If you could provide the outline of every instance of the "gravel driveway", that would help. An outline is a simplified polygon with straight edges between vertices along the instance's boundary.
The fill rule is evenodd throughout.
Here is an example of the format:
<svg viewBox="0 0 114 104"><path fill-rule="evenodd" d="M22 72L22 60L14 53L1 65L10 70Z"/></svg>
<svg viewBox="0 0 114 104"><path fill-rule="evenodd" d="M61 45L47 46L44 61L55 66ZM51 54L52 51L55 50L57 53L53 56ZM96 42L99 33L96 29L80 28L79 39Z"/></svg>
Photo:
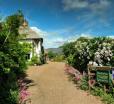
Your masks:
<svg viewBox="0 0 114 104"><path fill-rule="evenodd" d="M41 66L37 66L29 67L28 71L27 69L27 73L28 77L27 78L33 81L30 85L29 89L28 89L31 95L32 96L30 96L32 100L32 104L102 104L98 97L97 98L91 95L89 95L85 92L76 88L74 84L70 81L68 80L68 76L65 74L64 69L64 63L56 62L48 62L50 63Z"/></svg>

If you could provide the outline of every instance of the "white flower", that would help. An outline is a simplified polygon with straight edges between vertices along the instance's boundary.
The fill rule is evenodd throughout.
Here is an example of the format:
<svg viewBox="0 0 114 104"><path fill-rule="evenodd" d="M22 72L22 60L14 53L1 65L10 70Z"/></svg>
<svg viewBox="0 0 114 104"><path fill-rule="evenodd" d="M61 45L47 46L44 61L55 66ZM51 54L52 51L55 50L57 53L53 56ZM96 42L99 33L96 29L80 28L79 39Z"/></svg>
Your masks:
<svg viewBox="0 0 114 104"><path fill-rule="evenodd" d="M111 53L109 54L110 58L113 54Z"/></svg>
<svg viewBox="0 0 114 104"><path fill-rule="evenodd" d="M106 49L106 47L103 47L104 52Z"/></svg>
<svg viewBox="0 0 114 104"><path fill-rule="evenodd" d="M103 43L103 46L106 46L106 43Z"/></svg>
<svg viewBox="0 0 114 104"><path fill-rule="evenodd" d="M104 52L105 51L101 50L100 54L104 54Z"/></svg>
<svg viewBox="0 0 114 104"><path fill-rule="evenodd" d="M99 55L99 52L96 52L95 55Z"/></svg>
<svg viewBox="0 0 114 104"><path fill-rule="evenodd" d="M111 58L107 57L107 60L110 61L110 59Z"/></svg>
<svg viewBox="0 0 114 104"><path fill-rule="evenodd" d="M94 63L91 61L89 61L89 64L92 65Z"/></svg>
<svg viewBox="0 0 114 104"><path fill-rule="evenodd" d="M93 62L93 66L97 66L99 65L95 62Z"/></svg>
<svg viewBox="0 0 114 104"><path fill-rule="evenodd" d="M99 44L99 48L101 48L101 44Z"/></svg>
<svg viewBox="0 0 114 104"><path fill-rule="evenodd" d="M90 59L89 55L88 57L87 55L87 59Z"/></svg>
<svg viewBox="0 0 114 104"><path fill-rule="evenodd" d="M99 66L104 66L101 64L99 64Z"/></svg>
<svg viewBox="0 0 114 104"><path fill-rule="evenodd" d="M108 57L110 53L107 51L105 51L105 57Z"/></svg>
<svg viewBox="0 0 114 104"><path fill-rule="evenodd" d="M108 50L110 50L110 47L107 47Z"/></svg>

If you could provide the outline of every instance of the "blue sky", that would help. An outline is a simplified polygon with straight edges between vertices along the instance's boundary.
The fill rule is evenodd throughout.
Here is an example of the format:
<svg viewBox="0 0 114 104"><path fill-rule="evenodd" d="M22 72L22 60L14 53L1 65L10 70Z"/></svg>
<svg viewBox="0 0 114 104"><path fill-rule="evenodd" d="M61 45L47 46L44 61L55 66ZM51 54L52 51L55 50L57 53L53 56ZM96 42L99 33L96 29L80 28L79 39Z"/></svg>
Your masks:
<svg viewBox="0 0 114 104"><path fill-rule="evenodd" d="M14 13L18 10L22 10L25 16L25 17L28 21L31 28L37 32L41 34L41 35L44 39L44 44L45 48L53 47L57 47L61 45L65 42L74 40L79 37L82 36L87 36L91 37L96 36L107 36L114 37L114 0L0 0L0 14L2 18L6 17L6 16Z"/></svg>

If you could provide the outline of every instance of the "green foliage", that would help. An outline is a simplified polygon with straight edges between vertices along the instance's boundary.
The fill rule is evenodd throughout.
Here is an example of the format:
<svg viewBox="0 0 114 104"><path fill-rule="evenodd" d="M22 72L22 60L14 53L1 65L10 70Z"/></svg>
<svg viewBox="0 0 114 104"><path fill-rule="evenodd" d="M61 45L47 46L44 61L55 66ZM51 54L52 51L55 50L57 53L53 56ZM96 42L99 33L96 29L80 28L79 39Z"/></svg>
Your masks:
<svg viewBox="0 0 114 104"><path fill-rule="evenodd" d="M57 55L51 51L49 51L48 54L49 59L52 59Z"/></svg>
<svg viewBox="0 0 114 104"><path fill-rule="evenodd" d="M96 62L99 66L102 65L107 65L114 66L114 40L110 38L104 37L97 37L90 39L85 38L81 37L74 42L69 43L64 45L63 48L63 52L65 56L68 63L76 68L81 71L87 71L87 65L89 62L90 61ZM114 104L114 92L112 84L110 90L111 91L106 92L103 90L103 86L100 84L95 84L95 86L91 88L91 94L95 95L96 96L100 96L103 101L107 104ZM89 88L88 82L88 78L87 77L83 77L80 82L79 85L80 89L84 90L88 90Z"/></svg>
<svg viewBox="0 0 114 104"><path fill-rule="evenodd" d="M31 43L24 42L21 44L24 50L22 50L26 53L30 53L32 49L33 48Z"/></svg>
<svg viewBox="0 0 114 104"><path fill-rule="evenodd" d="M102 96L102 101L103 101L107 104L114 104L114 99L112 95L110 94L104 93Z"/></svg>
<svg viewBox="0 0 114 104"><path fill-rule="evenodd" d="M114 41L112 39L105 37L99 37L90 39L82 37L78 39L74 42L69 43L65 44L62 46L64 55L68 63L74 67L81 71L86 71L87 69L87 65L89 62L90 61L94 61L99 65L113 65L114 60L113 55L114 57ZM98 56L99 54L99 58Z"/></svg>
<svg viewBox="0 0 114 104"><path fill-rule="evenodd" d="M93 94L95 96L102 96L104 94L104 90L100 87L93 87L92 91L91 89L91 94Z"/></svg>
<svg viewBox="0 0 114 104"><path fill-rule="evenodd" d="M31 58L31 62L30 60L29 65L41 65L42 64L40 58L36 56L34 56Z"/></svg>
<svg viewBox="0 0 114 104"><path fill-rule="evenodd" d="M0 102L2 104L7 104L5 103L12 104L17 104L18 98L18 88L17 84L16 80L17 82L17 77L15 73L13 72L9 72L11 73L8 73L1 75L0 82L0 86L1 84L0 89L0 99L1 97ZM15 91L15 95L14 93Z"/></svg>
<svg viewBox="0 0 114 104"><path fill-rule="evenodd" d="M88 78L86 76L82 78L81 81L80 85L80 89L85 90L85 91L89 89L88 80L87 82Z"/></svg>
<svg viewBox="0 0 114 104"><path fill-rule="evenodd" d="M53 61L60 62L64 61L64 56L62 55L56 55L56 56L53 60Z"/></svg>
<svg viewBox="0 0 114 104"><path fill-rule="evenodd" d="M63 51L64 55L66 58L69 64L78 69L81 71L86 69L86 66L89 61L89 58L87 57L89 53L87 51L87 43L89 40L89 39L81 37L82 38L77 39L77 41L65 44L64 46L63 44Z"/></svg>
<svg viewBox="0 0 114 104"><path fill-rule="evenodd" d="M95 95L96 96L100 96L103 102L105 102L107 104L114 104L114 99L112 94L110 93L106 93L103 89L103 87L95 87L91 90L91 94Z"/></svg>
<svg viewBox="0 0 114 104"><path fill-rule="evenodd" d="M64 55L57 53L55 53L51 51L48 52L48 57L49 59L57 62L61 62L64 61Z"/></svg>
<svg viewBox="0 0 114 104"><path fill-rule="evenodd" d="M107 104L114 104L114 97L112 92L108 92L108 94L105 90L104 92L103 85L101 84L97 84L97 85L91 88L90 93L95 96L100 96L102 101ZM88 79L85 75L81 80L81 82L79 84L80 89L85 90L85 91L89 90Z"/></svg>
<svg viewBox="0 0 114 104"><path fill-rule="evenodd" d="M12 15L7 17L6 20L6 24L8 27L10 31L10 32L14 33L14 32L16 33L11 35L20 35L18 33L18 29L21 24L22 26L22 24L24 20L24 18L22 17L24 17L22 12L20 11L18 11L18 12Z"/></svg>
<svg viewBox="0 0 114 104"><path fill-rule="evenodd" d="M16 91L10 90L10 94L9 99L10 103L8 104L15 104L19 102L19 101L18 97L19 98L18 92L19 91L15 90Z"/></svg>
<svg viewBox="0 0 114 104"><path fill-rule="evenodd" d="M44 47L42 45L41 47L41 51L40 58L41 64L45 64L46 62L44 51ZM43 43L43 40L42 41Z"/></svg>
<svg viewBox="0 0 114 104"><path fill-rule="evenodd" d="M19 43L20 35L18 32L19 27L22 23L24 19L23 15L20 11L12 15L7 17L6 20L1 23L2 25L2 27L0 33L0 104L17 104L18 98L18 91L17 78L18 78L20 74L24 72L26 68L26 61L25 56L26 58L26 53L25 49L23 45Z"/></svg>
<svg viewBox="0 0 114 104"><path fill-rule="evenodd" d="M46 60L45 59L44 52L44 48L45 47L41 46L41 54L39 56L41 57L36 56L36 55L32 57L30 61L28 61L28 64L31 65L39 65L44 64ZM30 52L32 47L31 44L26 43L25 46L25 50L26 48L25 52ZM42 41L43 41L43 40L42 39Z"/></svg>
<svg viewBox="0 0 114 104"><path fill-rule="evenodd" d="M67 58L68 64L72 65L73 67L74 65L75 64L73 60L74 60L74 57L71 53Z"/></svg>
<svg viewBox="0 0 114 104"><path fill-rule="evenodd" d="M63 52L66 58L71 54L74 54L75 50L75 43L73 42L69 43L67 43L62 46L63 50Z"/></svg>
<svg viewBox="0 0 114 104"><path fill-rule="evenodd" d="M91 87L90 93L95 96L100 96L102 101L107 104L114 104L114 97L112 92L107 93L107 92L104 91L103 86L102 84L97 84L97 85L92 88ZM80 86L80 89L85 90L85 91L89 89L88 80L88 78L87 77L83 77L80 83L79 86L80 84L79 88Z"/></svg>

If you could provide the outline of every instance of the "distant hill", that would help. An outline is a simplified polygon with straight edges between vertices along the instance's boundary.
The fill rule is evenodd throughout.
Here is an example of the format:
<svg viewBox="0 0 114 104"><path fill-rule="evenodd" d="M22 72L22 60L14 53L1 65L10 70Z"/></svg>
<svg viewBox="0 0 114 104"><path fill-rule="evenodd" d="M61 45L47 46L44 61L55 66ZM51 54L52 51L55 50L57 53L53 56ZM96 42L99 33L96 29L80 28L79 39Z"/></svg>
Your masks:
<svg viewBox="0 0 114 104"><path fill-rule="evenodd" d="M63 54L62 49L63 48L49 48L44 50L47 52L52 51L53 53L62 54Z"/></svg>

